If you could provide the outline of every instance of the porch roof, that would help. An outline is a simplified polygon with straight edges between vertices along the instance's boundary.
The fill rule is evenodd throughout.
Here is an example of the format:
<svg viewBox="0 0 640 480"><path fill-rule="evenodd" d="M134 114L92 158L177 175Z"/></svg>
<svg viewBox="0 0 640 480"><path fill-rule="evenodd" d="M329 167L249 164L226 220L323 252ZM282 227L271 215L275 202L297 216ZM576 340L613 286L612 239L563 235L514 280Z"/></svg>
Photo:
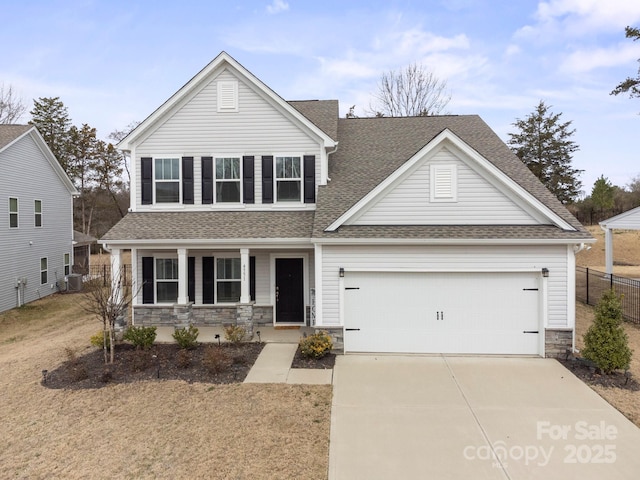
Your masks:
<svg viewBox="0 0 640 480"><path fill-rule="evenodd" d="M195 212L182 211L178 212L130 212L117 224L102 237L101 241L136 240L188 240L211 239L279 239L310 238L313 222L314 211L223 211Z"/></svg>

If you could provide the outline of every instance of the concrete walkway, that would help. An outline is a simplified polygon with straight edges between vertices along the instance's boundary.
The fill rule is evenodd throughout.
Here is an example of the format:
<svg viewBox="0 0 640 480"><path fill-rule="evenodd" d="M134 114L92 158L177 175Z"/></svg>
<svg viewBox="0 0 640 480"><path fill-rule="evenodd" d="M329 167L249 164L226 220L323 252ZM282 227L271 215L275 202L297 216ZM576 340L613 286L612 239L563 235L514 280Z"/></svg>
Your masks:
<svg viewBox="0 0 640 480"><path fill-rule="evenodd" d="M640 478L640 430L557 361L551 359L523 358L343 355L338 357L335 368L330 441L329 480L370 480L396 478L427 479L480 479L541 480L594 479L621 480Z"/></svg>

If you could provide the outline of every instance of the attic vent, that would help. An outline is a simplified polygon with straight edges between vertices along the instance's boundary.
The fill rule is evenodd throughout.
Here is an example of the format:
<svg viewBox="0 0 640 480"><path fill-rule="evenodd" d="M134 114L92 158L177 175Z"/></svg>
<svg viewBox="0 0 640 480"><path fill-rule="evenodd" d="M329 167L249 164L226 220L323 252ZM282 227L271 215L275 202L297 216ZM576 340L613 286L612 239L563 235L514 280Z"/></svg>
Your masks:
<svg viewBox="0 0 640 480"><path fill-rule="evenodd" d="M431 180L430 185L430 198L432 202L453 202L457 201L457 170L455 165L431 165L430 170L430 176Z"/></svg>
<svg viewBox="0 0 640 480"><path fill-rule="evenodd" d="M219 81L217 85L217 92L218 112L238 112L238 81Z"/></svg>

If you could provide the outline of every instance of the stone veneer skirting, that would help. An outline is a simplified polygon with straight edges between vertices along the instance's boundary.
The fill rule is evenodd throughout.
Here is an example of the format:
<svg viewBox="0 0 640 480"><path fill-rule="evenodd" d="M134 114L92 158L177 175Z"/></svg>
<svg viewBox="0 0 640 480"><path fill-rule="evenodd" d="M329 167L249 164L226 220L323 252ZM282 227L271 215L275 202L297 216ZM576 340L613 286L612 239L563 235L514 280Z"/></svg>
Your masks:
<svg viewBox="0 0 640 480"><path fill-rule="evenodd" d="M571 350L573 346L573 331L565 329L545 329L545 356L550 358L566 355L567 350Z"/></svg>

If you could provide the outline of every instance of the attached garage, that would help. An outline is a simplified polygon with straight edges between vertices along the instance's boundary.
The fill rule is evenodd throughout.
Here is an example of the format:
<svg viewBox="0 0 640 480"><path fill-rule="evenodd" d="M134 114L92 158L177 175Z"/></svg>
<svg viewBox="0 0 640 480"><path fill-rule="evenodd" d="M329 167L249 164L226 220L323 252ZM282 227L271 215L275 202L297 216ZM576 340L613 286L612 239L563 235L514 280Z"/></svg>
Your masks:
<svg viewBox="0 0 640 480"><path fill-rule="evenodd" d="M347 271L344 275L343 291L344 319L344 352L504 354L543 355L544 331L541 312L542 278L541 272L395 272Z"/></svg>

